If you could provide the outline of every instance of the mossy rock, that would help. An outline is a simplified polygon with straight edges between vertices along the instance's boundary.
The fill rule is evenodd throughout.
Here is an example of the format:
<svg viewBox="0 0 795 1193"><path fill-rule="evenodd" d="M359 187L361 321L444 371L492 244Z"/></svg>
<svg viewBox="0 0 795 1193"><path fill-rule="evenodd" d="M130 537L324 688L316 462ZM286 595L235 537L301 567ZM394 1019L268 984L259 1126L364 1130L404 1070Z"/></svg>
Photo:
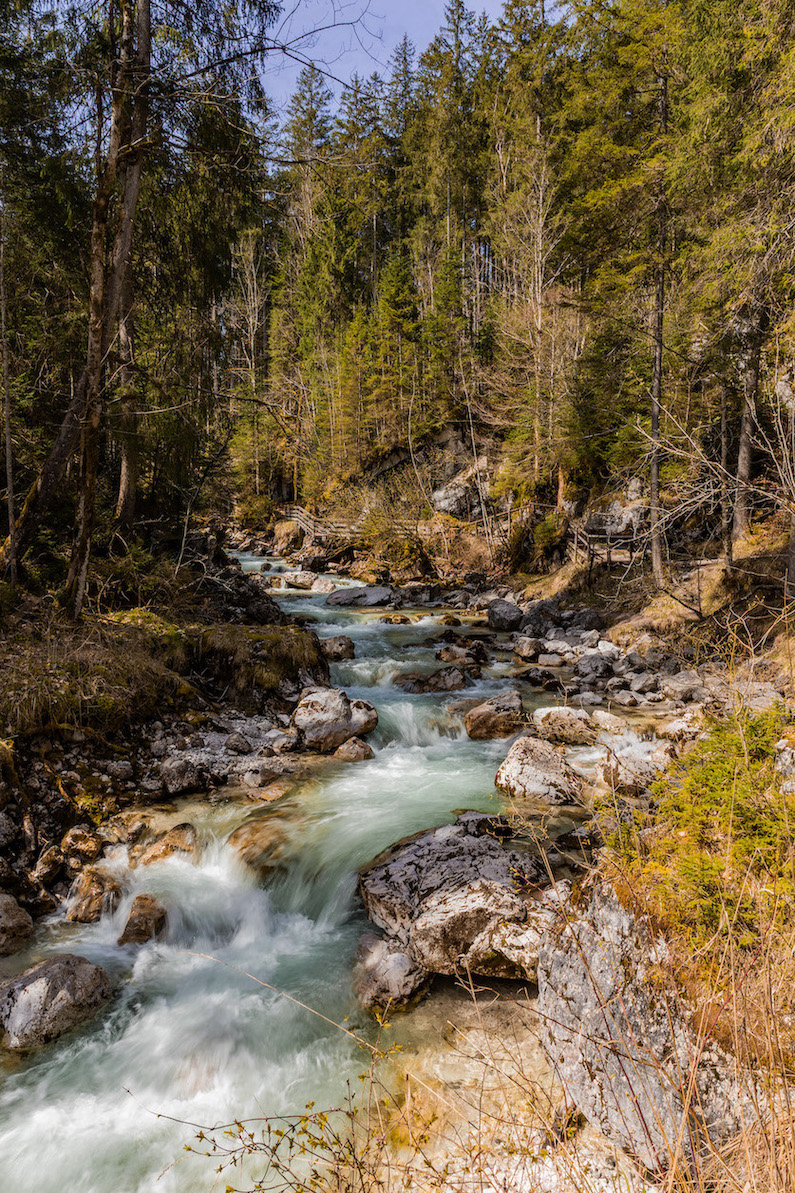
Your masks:
<svg viewBox="0 0 795 1193"><path fill-rule="evenodd" d="M238 699L256 707L260 706L264 698L277 692L283 680L304 684L314 681L325 682L328 678L328 666L315 636L299 628L278 626L259 628L236 625L220 625L207 628L202 632L199 651L202 665L210 669L215 679L233 692Z"/></svg>

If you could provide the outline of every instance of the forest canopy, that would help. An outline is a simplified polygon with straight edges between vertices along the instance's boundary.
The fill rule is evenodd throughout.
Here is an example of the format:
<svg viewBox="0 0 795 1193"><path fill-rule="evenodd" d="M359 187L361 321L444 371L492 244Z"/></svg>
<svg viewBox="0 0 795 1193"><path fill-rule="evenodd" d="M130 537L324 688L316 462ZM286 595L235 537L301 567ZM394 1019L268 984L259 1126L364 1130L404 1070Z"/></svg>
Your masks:
<svg viewBox="0 0 795 1193"><path fill-rule="evenodd" d="M386 73L352 78L337 100L321 70L307 62L283 122L274 118L261 71L274 44L275 4L111 0L91 5L0 0L0 173L4 387L15 528L0 554L5 571L25 569L28 580L61 570L65 598L78 613L89 582L89 557L162 518L181 518L203 499L265 519L273 502L327 503L352 482L404 465L417 512L423 509L445 430L489 455L504 500L570 504L640 475L649 485L655 572L673 516L690 517L729 548L758 508L795 509L792 462L795 14L787 0L571 0L556 6L508 0L496 22L449 0L437 36L421 53L405 38Z"/></svg>

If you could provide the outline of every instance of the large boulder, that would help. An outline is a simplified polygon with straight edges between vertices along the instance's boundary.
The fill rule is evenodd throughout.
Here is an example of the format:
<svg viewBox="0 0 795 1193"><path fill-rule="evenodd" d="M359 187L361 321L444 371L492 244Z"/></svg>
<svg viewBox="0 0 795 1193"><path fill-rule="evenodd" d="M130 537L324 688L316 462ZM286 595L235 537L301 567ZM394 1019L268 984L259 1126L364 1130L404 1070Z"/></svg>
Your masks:
<svg viewBox="0 0 795 1193"><path fill-rule="evenodd" d="M330 662L334 662L352 659L355 654L355 646L352 639L343 635L339 635L334 637L320 641L320 647L326 659Z"/></svg>
<svg viewBox="0 0 795 1193"><path fill-rule="evenodd" d="M159 936L165 928L167 920L167 909L151 895L139 894L133 900L125 926L117 942L120 946L128 944L142 944Z"/></svg>
<svg viewBox="0 0 795 1193"><path fill-rule="evenodd" d="M345 692L332 688L312 690L303 695L294 712L291 723L301 734L308 749L324 753L332 753L350 738L365 735L377 727L378 717L376 709L368 702L349 699Z"/></svg>
<svg viewBox="0 0 795 1193"><path fill-rule="evenodd" d="M553 805L583 803L583 786L581 778L566 761L561 752L548 742L525 736L514 743L496 775L495 786L515 799Z"/></svg>
<svg viewBox="0 0 795 1193"><path fill-rule="evenodd" d="M107 1003L111 993L110 979L102 968L78 956L68 954L49 958L14 978L0 983L0 1041L6 1048L23 1051L43 1046L72 1028L92 1018Z"/></svg>
<svg viewBox="0 0 795 1193"><path fill-rule="evenodd" d="M373 585L342 588L331 593L327 598L325 603L329 606L349 607L376 607L396 604L399 600L398 594L390 586L382 585Z"/></svg>
<svg viewBox="0 0 795 1193"><path fill-rule="evenodd" d="M274 545L275 553L279 556L284 556L300 548L304 540L304 532L298 523L292 520L281 520L276 523L274 529Z"/></svg>
<svg viewBox="0 0 795 1193"><path fill-rule="evenodd" d="M114 910L121 894L121 886L115 878L99 866L88 866L78 876L70 893L66 914L66 920L78 923L90 923L100 919L104 911Z"/></svg>
<svg viewBox="0 0 795 1193"><path fill-rule="evenodd" d="M471 668L466 670L453 666L448 666L426 675L415 673L406 674L401 680L396 681L396 685L404 691L411 694L421 694L451 692L461 690L470 684L473 672Z"/></svg>
<svg viewBox="0 0 795 1193"><path fill-rule="evenodd" d="M529 900L524 893L549 879L541 857L510 842L511 829L501 819L467 812L454 823L424 832L395 846L360 873L360 889L367 914L387 935L388 952L403 954L423 971L450 974L466 971L485 976L527 977L528 971L518 939L533 928ZM402 974L412 972L406 962L397 963Z"/></svg>
<svg viewBox="0 0 795 1193"><path fill-rule="evenodd" d="M31 937L33 930L33 922L31 917L17 902L11 895L0 893L0 956L10 955L21 950Z"/></svg>
<svg viewBox="0 0 795 1193"><path fill-rule="evenodd" d="M508 601L499 598L489 602L487 610L488 625L491 630L502 632L510 632L519 629L523 619L523 613L516 605Z"/></svg>
<svg viewBox="0 0 795 1193"><path fill-rule="evenodd" d="M724 1141L739 1129L746 1100L736 1074L736 1066L708 1037L695 1032L680 996L670 988L666 948L647 923L624 908L609 887L597 888L587 914L567 922L541 946L538 968L538 1011L544 1047L556 1076L569 1098L593 1126L636 1156L643 1166L653 1172L667 1169L673 1158L695 1169L697 1154Z"/></svg>
<svg viewBox="0 0 795 1193"><path fill-rule="evenodd" d="M468 736L474 740L483 740L510 737L520 730L524 722L524 714L521 694L515 690L508 690L492 697L478 704L465 715L465 724Z"/></svg>
<svg viewBox="0 0 795 1193"><path fill-rule="evenodd" d="M191 758L178 755L170 758L161 763L159 770L161 780L166 793L171 796L205 792L209 784L209 777L206 768Z"/></svg>
<svg viewBox="0 0 795 1193"><path fill-rule="evenodd" d="M595 741L596 732L589 715L585 710L562 706L547 706L533 711L533 723L538 732L549 741L570 745L589 745Z"/></svg>

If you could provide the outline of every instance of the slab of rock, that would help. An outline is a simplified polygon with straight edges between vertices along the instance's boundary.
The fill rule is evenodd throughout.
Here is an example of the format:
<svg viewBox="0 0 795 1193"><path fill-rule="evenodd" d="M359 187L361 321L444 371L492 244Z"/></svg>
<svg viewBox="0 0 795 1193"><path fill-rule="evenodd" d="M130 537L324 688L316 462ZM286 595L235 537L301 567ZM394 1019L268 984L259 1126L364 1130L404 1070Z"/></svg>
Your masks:
<svg viewBox="0 0 795 1193"><path fill-rule="evenodd" d="M335 581L328 577L316 577L311 587L311 591L315 593L325 594L329 594L335 591L338 586Z"/></svg>
<svg viewBox="0 0 795 1193"><path fill-rule="evenodd" d="M650 1172L664 1171L676 1150L684 1164L695 1168L694 1154L725 1141L739 1129L747 1100L735 1075L736 1065L712 1043L696 1037L689 1025L680 997L668 988L665 947L646 924L624 908L609 887L596 890L588 914L570 921L541 946L538 968L538 1010L544 1048L557 1077L572 1102L594 1127L632 1153Z"/></svg>
<svg viewBox="0 0 795 1193"><path fill-rule="evenodd" d="M483 740L510 737L520 730L524 722L524 715L521 694L515 690L507 690L480 703L468 711L464 719L467 733L472 740Z"/></svg>
<svg viewBox="0 0 795 1193"><path fill-rule="evenodd" d="M10 894L0 893L0 956L12 955L22 949L31 937L33 930L33 922L31 917L17 902Z"/></svg>
<svg viewBox="0 0 795 1193"><path fill-rule="evenodd" d="M533 722L535 727L548 741L571 745L588 745L594 742L596 733L589 714L583 709L560 706L550 706L537 709L533 712Z"/></svg>
<svg viewBox="0 0 795 1193"><path fill-rule="evenodd" d="M580 658L575 665L574 671L577 676L588 681L593 681L612 677L614 673L612 661L599 650L595 650L587 653Z"/></svg>
<svg viewBox="0 0 795 1193"><path fill-rule="evenodd" d="M370 732L378 725L378 715L376 709L368 702L349 699L345 692L338 689L329 688L312 690L303 695L296 708L291 721L292 726L300 732L307 748L322 753L331 753L352 737L361 736Z"/></svg>
<svg viewBox="0 0 795 1193"><path fill-rule="evenodd" d="M353 976L353 989L358 1000L365 1009L372 1010L377 1009L386 1010L392 1007L404 1007L423 991L431 981L431 975L397 944L372 932L365 932L360 939L354 963Z"/></svg>
<svg viewBox="0 0 795 1193"><path fill-rule="evenodd" d="M541 653L538 657L539 668L557 668L562 666L564 661L563 657L556 653Z"/></svg>
<svg viewBox="0 0 795 1193"><path fill-rule="evenodd" d="M544 644L539 639L522 635L515 640L512 648L514 653L522 660L528 662L535 662L542 650Z"/></svg>
<svg viewBox="0 0 795 1193"><path fill-rule="evenodd" d="M567 762L558 749L550 743L531 737L522 737L512 746L495 779L495 785L514 799L524 800L553 805L583 803L583 783L580 777Z"/></svg>
<svg viewBox="0 0 795 1193"><path fill-rule="evenodd" d="M455 664L462 668L468 668L477 667L486 660L486 652L482 646L478 649L479 644L469 647L462 644L447 644L435 653L436 659L442 662Z"/></svg>
<svg viewBox="0 0 795 1193"><path fill-rule="evenodd" d="M406 675L401 681L396 681L396 685L404 691L411 694L421 694L458 691L469 685L473 674L472 670L465 671L458 667L450 666L439 670L427 675L413 673Z"/></svg>
<svg viewBox="0 0 795 1193"><path fill-rule="evenodd" d="M498 598L490 602L487 609L488 627L494 631L507 632L518 630L523 619L523 613L516 605L508 601Z"/></svg>
<svg viewBox="0 0 795 1193"><path fill-rule="evenodd" d="M14 978L0 983L0 1040L6 1048L23 1051L43 1046L72 1028L90 1019L107 1003L111 993L110 979L102 968L78 956L68 954L49 958Z"/></svg>
<svg viewBox="0 0 795 1193"><path fill-rule="evenodd" d="M158 863L178 853L188 856L192 856L198 853L199 845L198 836L193 825L187 822L178 825L159 836L155 841L144 842L134 848L131 854L131 865L143 866Z"/></svg>
<svg viewBox="0 0 795 1193"><path fill-rule="evenodd" d="M361 607L377 607L396 603L398 596L391 587L383 585L372 585L343 588L331 593L326 600L326 605L344 607L350 606Z"/></svg>
<svg viewBox="0 0 795 1193"><path fill-rule="evenodd" d="M682 670L672 676L663 676L660 681L660 689L667 698L684 702L699 701L704 701L708 695L700 676L695 670Z"/></svg>
<svg viewBox="0 0 795 1193"><path fill-rule="evenodd" d="M118 902L121 892L121 887L118 881L100 867L96 866L88 866L78 876L71 890L66 915L67 920L78 923L91 923L100 919L104 911L112 911Z"/></svg>
<svg viewBox="0 0 795 1193"><path fill-rule="evenodd" d="M620 751L609 750L606 758L598 767L599 778L616 794L633 796L643 794L668 766L674 751L669 752L662 746L651 753L639 753L631 749Z"/></svg>
<svg viewBox="0 0 795 1193"><path fill-rule="evenodd" d="M320 647L326 659L330 662L334 662L346 660L354 658L355 654L355 646L352 639L343 635L339 635L334 637L320 641Z"/></svg>
<svg viewBox="0 0 795 1193"><path fill-rule="evenodd" d="M125 927L118 939L118 945L133 944L142 944L159 936L165 928L167 919L167 909L155 898L147 894L139 894L133 900Z"/></svg>
<svg viewBox="0 0 795 1193"><path fill-rule="evenodd" d="M166 793L172 796L193 793L200 793L208 790L209 780L208 773L204 767L191 759L186 757L174 756L161 763L159 770L160 778Z"/></svg>
<svg viewBox="0 0 795 1193"><path fill-rule="evenodd" d="M354 737L349 739L340 746L334 752L334 757L338 758L342 760L352 762L369 760L375 757L374 752L368 743L358 737Z"/></svg>

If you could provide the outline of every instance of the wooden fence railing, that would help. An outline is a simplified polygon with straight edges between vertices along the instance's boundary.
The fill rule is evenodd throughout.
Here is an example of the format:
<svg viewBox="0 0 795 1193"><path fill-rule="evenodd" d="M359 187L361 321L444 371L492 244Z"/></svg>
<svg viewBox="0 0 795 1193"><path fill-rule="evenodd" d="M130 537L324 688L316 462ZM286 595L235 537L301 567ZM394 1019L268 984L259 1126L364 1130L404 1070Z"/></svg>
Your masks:
<svg viewBox="0 0 795 1193"><path fill-rule="evenodd" d="M572 523L566 548L567 557L575 563L587 563L590 570L595 562L631 562L642 541L632 533L590 532ZM488 541L506 543L514 525L535 515L552 513L556 507L527 503L504 512L488 515L461 525L471 533L482 534ZM363 514L355 523L319 518L300 505L291 505L283 508L284 517L296 522L306 533L319 542L335 539L351 540L361 533L366 518ZM416 523L398 519L394 525L405 533L416 533Z"/></svg>

